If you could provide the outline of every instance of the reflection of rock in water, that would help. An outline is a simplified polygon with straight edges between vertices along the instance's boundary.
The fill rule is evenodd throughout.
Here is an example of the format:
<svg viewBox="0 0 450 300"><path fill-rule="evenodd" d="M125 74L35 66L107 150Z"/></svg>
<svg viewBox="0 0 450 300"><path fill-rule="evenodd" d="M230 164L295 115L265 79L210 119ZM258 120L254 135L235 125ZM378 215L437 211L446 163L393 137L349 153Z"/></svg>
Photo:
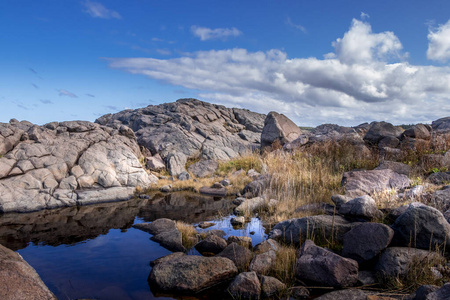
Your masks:
<svg viewBox="0 0 450 300"><path fill-rule="evenodd" d="M145 205L148 200L132 200L124 202L107 203L95 205L48 210L30 213L8 213L0 217L0 243L9 248L16 250L26 247L28 242L39 243L55 246L63 244L72 244L97 237L98 235L105 234L111 229L125 229L131 227L134 221L135 215L138 213L140 206Z"/></svg>
<svg viewBox="0 0 450 300"><path fill-rule="evenodd" d="M196 223L217 217L219 214L226 215L230 214L234 206L230 199L207 196L191 193L175 193L171 194L155 194L146 206L141 207L138 216L144 219L144 221L149 222L159 218L166 218L184 221L190 223Z"/></svg>
<svg viewBox="0 0 450 300"><path fill-rule="evenodd" d="M218 212L227 213L231 211L231 201L226 199L214 200L213 198L191 193L175 193L170 195L155 194L151 199L135 199L123 202L106 203L86 206L47 210L31 213L8 213L0 216L0 244L14 250L22 249L30 242L37 244L41 243L54 246L65 244L73 244L105 234L111 229L126 229L131 227L136 216L141 217L146 221L151 221L163 217L194 223L216 216Z"/></svg>

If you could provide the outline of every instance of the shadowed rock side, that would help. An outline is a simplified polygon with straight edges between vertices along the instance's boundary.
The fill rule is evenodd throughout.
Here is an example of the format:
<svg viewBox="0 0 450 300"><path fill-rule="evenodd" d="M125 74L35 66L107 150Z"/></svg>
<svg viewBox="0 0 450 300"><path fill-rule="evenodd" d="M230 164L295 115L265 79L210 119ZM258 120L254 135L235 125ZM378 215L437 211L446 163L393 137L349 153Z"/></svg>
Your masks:
<svg viewBox="0 0 450 300"><path fill-rule="evenodd" d="M170 160L186 160L186 158L197 158L219 160L227 160L251 150L259 149L261 132L263 128L265 115L256 113L243 109L232 108L211 104L194 99L181 99L173 103L167 103L155 106L151 105L144 108L133 110L127 110L114 114L107 114L97 119L96 123L113 127L123 125L129 126L135 133L139 144L149 150L152 155L160 154L167 166L171 164ZM179 175L178 171L174 170L171 175Z"/></svg>
<svg viewBox="0 0 450 300"><path fill-rule="evenodd" d="M34 269L27 263L23 259L20 255L11 250L4 247L5 246L0 245L0 298L4 300L31 299L56 299L52 292L48 289Z"/></svg>
<svg viewBox="0 0 450 300"><path fill-rule="evenodd" d="M136 199L124 202L107 203L78 207L61 208L24 214L20 213L8 213L0 216L0 244L14 250L18 250L26 247L28 243L42 244L56 246L63 244L68 245L91 239L103 234L107 234L110 229L127 229L131 227L136 216L140 217L148 223L163 217L190 222L199 222L215 216L219 210L226 214L231 212L231 201L227 199L214 200L214 198L186 193L175 193L168 195L157 194L149 199Z"/></svg>
<svg viewBox="0 0 450 300"><path fill-rule="evenodd" d="M120 126L112 128L85 121L55 122L40 126L24 121L11 120L9 124L0 122L0 212L27 212L45 209L128 199L133 193L136 186L147 187L157 181L156 177L148 175L139 162L140 151L132 130L125 126Z"/></svg>

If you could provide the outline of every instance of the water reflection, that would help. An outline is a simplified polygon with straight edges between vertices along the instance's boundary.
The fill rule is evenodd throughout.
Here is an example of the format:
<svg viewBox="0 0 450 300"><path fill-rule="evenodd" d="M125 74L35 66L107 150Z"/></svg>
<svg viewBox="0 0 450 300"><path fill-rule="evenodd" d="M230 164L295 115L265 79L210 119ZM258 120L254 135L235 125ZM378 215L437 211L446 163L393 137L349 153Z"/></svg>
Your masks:
<svg viewBox="0 0 450 300"><path fill-rule="evenodd" d="M231 200L224 198L216 198L190 193L175 193L167 195L158 193L153 195L148 199L135 199L123 202L107 203L87 206L64 208L23 214L17 213L10 213L0 216L0 243L13 250L18 250L26 247L29 243L56 246L64 244L71 245L106 234L112 229L126 230L132 226L137 217L148 223L162 217L194 223L215 218L219 214L226 215L230 213L232 209Z"/></svg>

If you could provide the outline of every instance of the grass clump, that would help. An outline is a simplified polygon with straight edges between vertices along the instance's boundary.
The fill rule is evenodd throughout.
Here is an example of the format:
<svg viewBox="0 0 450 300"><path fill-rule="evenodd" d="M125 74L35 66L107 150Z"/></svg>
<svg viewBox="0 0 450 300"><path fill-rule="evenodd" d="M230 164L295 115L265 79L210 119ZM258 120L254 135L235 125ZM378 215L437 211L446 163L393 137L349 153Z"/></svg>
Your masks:
<svg viewBox="0 0 450 300"><path fill-rule="evenodd" d="M251 169L261 173L263 168L263 162L259 154L255 153L249 153L228 161L219 163L218 169L216 173L221 176L228 175L231 173L242 169L246 172Z"/></svg>
<svg viewBox="0 0 450 300"><path fill-rule="evenodd" d="M198 239L198 234L196 230L193 225L180 221L176 221L176 227L178 230L182 235L182 242L183 246L187 249L190 249L197 243Z"/></svg>
<svg viewBox="0 0 450 300"><path fill-rule="evenodd" d="M275 263L269 275L275 277L288 286L293 286L295 283L295 273L296 253L297 249L294 246L280 245L279 250L278 250Z"/></svg>
<svg viewBox="0 0 450 300"><path fill-rule="evenodd" d="M314 156L299 152L291 153L277 151L266 154L264 160L268 167L269 179L267 183L265 192L268 197L278 200L278 204L271 208L271 212L264 218L271 223L276 223L290 218L299 217L303 217L305 213L296 211L299 206L316 203L329 202L332 194L340 192L340 183L342 174L333 171L330 165L325 161L319 157Z"/></svg>

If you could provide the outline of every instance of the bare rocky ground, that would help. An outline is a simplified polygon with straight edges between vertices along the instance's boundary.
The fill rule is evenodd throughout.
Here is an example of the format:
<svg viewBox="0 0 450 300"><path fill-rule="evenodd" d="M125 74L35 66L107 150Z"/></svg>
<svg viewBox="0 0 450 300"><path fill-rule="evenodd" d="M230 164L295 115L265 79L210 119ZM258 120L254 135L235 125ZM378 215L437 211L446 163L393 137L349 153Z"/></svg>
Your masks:
<svg viewBox="0 0 450 300"><path fill-rule="evenodd" d="M225 293L239 299L257 299L265 297L308 299L311 285L337 289L316 299L390 299L395 296L378 296L366 289L367 285L385 284L385 280L410 276L419 263L424 268L430 281L440 286L421 287L414 294L395 297L406 299L450 299L450 284L444 284L450 277L446 258L450 244L450 190L449 185L450 151L442 151L423 155L419 164L424 168L434 167L437 171L427 180L443 188L428 193L418 185L413 188L408 166L397 162L407 151L416 152L425 144L450 138L450 117L435 120L431 125L417 124L406 130L383 121L351 127L326 124L309 131L302 131L284 116L273 112L266 116L239 109L230 109L192 99L183 99L176 102L103 116L94 123L79 121L52 123L40 126L24 121L11 120L9 124L0 124L0 212L22 212L129 199L137 189L149 187L158 180L149 170L165 169L174 177L204 174L211 176L217 167L217 162L233 158L252 150L300 151L330 142L351 144L362 157L378 152L382 162L376 170L354 170L344 173L342 183L345 194L332 196L333 205L321 205L323 214L283 221L273 227L267 240L250 251L242 244L211 234L196 245L206 255L195 257L181 253L156 261L148 282L158 291L191 294L219 284L228 286ZM262 209L277 205L277 200L267 199L264 194L267 175L248 174L255 180L242 191L244 198L235 199L235 214L253 214ZM295 270L295 286L287 289L284 283L269 275L277 263L280 246L288 244L298 249L292 266ZM171 250L185 251L181 232L172 225L163 230L152 229L153 238ZM372 197L385 191L395 191L398 196L410 200L408 205L381 211ZM196 161L189 175L186 165L187 160ZM36 293L45 292L45 287L38 285ZM208 189L227 189L221 184ZM157 221L146 225L150 228L158 225ZM339 247L329 248L329 240ZM15 291L21 288L17 285L9 285ZM31 270L24 277L35 277ZM427 201L412 202L417 198ZM144 223L140 229L147 230ZM172 223L168 220L159 223Z"/></svg>

